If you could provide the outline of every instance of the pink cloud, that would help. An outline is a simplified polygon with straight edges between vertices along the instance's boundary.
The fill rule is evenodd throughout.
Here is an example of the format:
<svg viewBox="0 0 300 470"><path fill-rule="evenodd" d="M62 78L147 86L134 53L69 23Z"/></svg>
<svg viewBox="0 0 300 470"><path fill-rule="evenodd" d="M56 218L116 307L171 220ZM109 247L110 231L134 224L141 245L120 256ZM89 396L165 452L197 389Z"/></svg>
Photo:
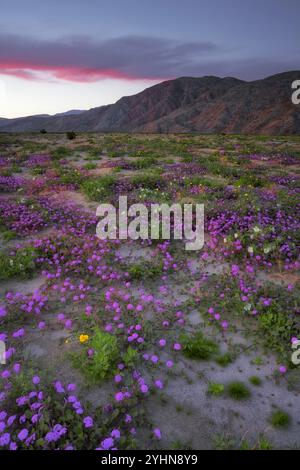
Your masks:
<svg viewBox="0 0 300 470"><path fill-rule="evenodd" d="M42 74L46 72L49 73L50 77L68 81L81 82L93 82L108 78L114 79L135 80L141 79L142 77L130 75L120 71L112 69L91 68L76 66L57 66L42 64L35 64L23 62L16 63L14 62L0 62L0 74L9 75L28 80L39 80L43 78Z"/></svg>
<svg viewBox="0 0 300 470"><path fill-rule="evenodd" d="M214 52L218 49L214 44L207 42L184 43L167 39L138 36L128 36L104 40L96 42L88 38L77 37L52 40L41 40L19 35L0 33L0 73L11 75L31 80L50 79L54 78L71 81L82 82L92 82L107 78L131 80L151 80L156 81L175 77L181 74L188 64L194 65L195 59L198 61L200 57Z"/></svg>

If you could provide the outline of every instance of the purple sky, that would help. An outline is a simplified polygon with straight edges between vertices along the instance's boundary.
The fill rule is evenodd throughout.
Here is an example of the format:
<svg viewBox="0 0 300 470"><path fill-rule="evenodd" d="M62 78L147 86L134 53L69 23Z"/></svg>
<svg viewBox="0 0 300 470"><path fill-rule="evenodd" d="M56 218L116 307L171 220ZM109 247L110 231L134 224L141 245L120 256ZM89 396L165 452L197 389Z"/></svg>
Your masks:
<svg viewBox="0 0 300 470"><path fill-rule="evenodd" d="M87 108L112 102L124 95L134 93L162 80L182 76L200 76L204 75L233 76L248 80L256 79L282 71L300 69L300 0L182 0L113 0L109 2L100 0L1 0L0 31L0 117L10 117L27 114L60 112L70 108Z"/></svg>

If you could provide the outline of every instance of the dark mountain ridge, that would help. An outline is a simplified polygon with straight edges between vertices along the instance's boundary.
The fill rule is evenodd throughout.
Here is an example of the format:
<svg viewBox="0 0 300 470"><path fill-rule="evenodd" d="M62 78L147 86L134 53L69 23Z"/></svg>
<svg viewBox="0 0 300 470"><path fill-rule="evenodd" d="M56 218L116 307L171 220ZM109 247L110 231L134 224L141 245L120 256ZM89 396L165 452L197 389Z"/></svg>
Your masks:
<svg viewBox="0 0 300 470"><path fill-rule="evenodd" d="M10 119L0 119L0 132L27 132L38 131L43 128L50 132L79 131L104 132L188 132L221 133L294 134L300 133L300 106L294 105L291 100L292 90L291 85L294 80L300 79L300 72L292 71L275 75L259 80L249 82L229 77L223 78L208 76L198 78L182 77L157 84L135 95L123 97L114 104L93 108L87 111L61 113L53 116L42 115Z"/></svg>

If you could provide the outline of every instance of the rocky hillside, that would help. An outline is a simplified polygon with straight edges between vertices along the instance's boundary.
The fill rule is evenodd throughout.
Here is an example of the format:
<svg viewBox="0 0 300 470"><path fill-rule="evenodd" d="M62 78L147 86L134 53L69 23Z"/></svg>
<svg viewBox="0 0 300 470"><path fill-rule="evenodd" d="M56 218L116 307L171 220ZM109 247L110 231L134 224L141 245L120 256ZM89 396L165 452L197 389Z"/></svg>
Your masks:
<svg viewBox="0 0 300 470"><path fill-rule="evenodd" d="M272 134L296 134L300 132L300 106L293 105L291 101L291 85L293 81L300 78L300 72L295 71L278 74L258 81L247 82L233 78L220 78L211 76L198 78L184 77L163 82L149 88L138 94L122 98L114 104L95 108L75 114L64 113L56 116L47 116L43 115L12 119L0 119L0 131L14 132L37 131L43 128L50 132L71 130L78 131L163 132L243 133Z"/></svg>

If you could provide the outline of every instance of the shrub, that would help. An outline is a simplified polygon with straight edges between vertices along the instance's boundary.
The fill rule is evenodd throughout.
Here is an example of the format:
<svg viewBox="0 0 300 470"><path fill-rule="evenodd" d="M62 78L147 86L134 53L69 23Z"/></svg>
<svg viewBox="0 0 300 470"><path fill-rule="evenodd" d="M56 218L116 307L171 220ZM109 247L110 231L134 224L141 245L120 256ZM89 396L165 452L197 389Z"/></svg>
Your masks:
<svg viewBox="0 0 300 470"><path fill-rule="evenodd" d="M229 365L229 364L233 362L234 358L232 354L227 352L222 355L217 356L215 359L216 363L220 365L221 366L225 367Z"/></svg>
<svg viewBox="0 0 300 470"><path fill-rule="evenodd" d="M133 185L137 187L141 187L145 188L154 189L162 187L164 185L164 181L162 177L160 175L152 174L146 174L142 175L139 175L133 176L131 182L132 180Z"/></svg>
<svg viewBox="0 0 300 470"><path fill-rule="evenodd" d="M70 131L66 133L66 137L70 140L74 140L76 137L76 133L74 131Z"/></svg>
<svg viewBox="0 0 300 470"><path fill-rule="evenodd" d="M151 157L146 157L144 158L140 158L135 161L134 161L130 164L136 169L143 169L148 168L156 164L157 164L157 162L155 158Z"/></svg>
<svg viewBox="0 0 300 470"><path fill-rule="evenodd" d="M258 440L257 447L258 450L272 450L272 445L269 440L265 437L263 436L265 435L260 435Z"/></svg>
<svg viewBox="0 0 300 470"><path fill-rule="evenodd" d="M92 170L96 168L97 168L97 164L95 163L90 162L84 165L84 169L88 170Z"/></svg>
<svg viewBox="0 0 300 470"><path fill-rule="evenodd" d="M42 134L46 134L47 133L46 128L45 130L44 128L40 130L41 135Z"/></svg>
<svg viewBox="0 0 300 470"><path fill-rule="evenodd" d="M84 347L83 354L81 352L73 356L74 366L82 370L87 377L93 381L101 381L112 376L116 367L117 361L119 357L119 349L117 339L116 337L106 332L101 331L97 328L94 332L92 339L88 343L88 348L92 348L94 352L93 356L90 358L88 357L86 347Z"/></svg>
<svg viewBox="0 0 300 470"><path fill-rule="evenodd" d="M252 376L249 378L249 382L253 385L257 386L261 385L262 382L260 378L256 376Z"/></svg>
<svg viewBox="0 0 300 470"><path fill-rule="evenodd" d="M291 421L291 419L289 415L285 412L281 410L275 410L271 415L270 420L271 424L275 427L288 427Z"/></svg>
<svg viewBox="0 0 300 470"><path fill-rule="evenodd" d="M211 383L213 382L209 383L209 384L207 392L212 395L216 396L221 395L224 391L224 386L223 384L215 383Z"/></svg>
<svg viewBox="0 0 300 470"><path fill-rule="evenodd" d="M244 383L236 381L232 382L227 385L227 392L230 397L236 400L244 400L250 397L250 392L249 390Z"/></svg>
<svg viewBox="0 0 300 470"><path fill-rule="evenodd" d="M31 169L31 174L34 175L40 175L45 173L45 168L44 168L40 166L37 166Z"/></svg>
<svg viewBox="0 0 300 470"><path fill-rule="evenodd" d="M163 270L163 266L162 262L158 263L152 263L148 261L146 261L142 264L135 264L131 266L128 270L131 279L134 280L141 280L147 278L154 278L159 275L161 275Z"/></svg>
<svg viewBox="0 0 300 470"><path fill-rule="evenodd" d="M2 232L2 236L5 241L9 241L15 238L16 238L16 233L10 230L6 230Z"/></svg>
<svg viewBox="0 0 300 470"><path fill-rule="evenodd" d="M122 358L124 362L127 367L132 367L137 363L138 357L138 353L136 350L129 346L126 351Z"/></svg>
<svg viewBox="0 0 300 470"><path fill-rule="evenodd" d="M35 260L37 254L34 249L30 247L26 247L18 250L12 255L5 253L0 253L0 280L6 280L15 277L19 277L26 278L31 276L36 269Z"/></svg>
<svg viewBox="0 0 300 470"><path fill-rule="evenodd" d="M262 187L265 185L264 184L263 180L254 175L247 174L240 177L235 183L236 186L247 186L258 187Z"/></svg>
<svg viewBox="0 0 300 470"><path fill-rule="evenodd" d="M207 360L214 354L218 352L218 345L213 341L204 337L201 331L200 331L192 335L181 335L181 341L183 348L183 352L186 357L194 359Z"/></svg>
<svg viewBox="0 0 300 470"><path fill-rule="evenodd" d="M286 348L285 344L288 344L290 339L296 331L295 320L291 316L286 313L279 311L280 306L276 305L275 301L271 306L267 312L261 313L258 317L259 327L263 335L264 341L266 345L280 353L284 353Z"/></svg>
<svg viewBox="0 0 300 470"><path fill-rule="evenodd" d="M62 146L58 146L52 153L52 159L55 160L59 160L68 156L72 153L71 152L68 148Z"/></svg>
<svg viewBox="0 0 300 470"><path fill-rule="evenodd" d="M97 179L91 179L84 182L81 187L83 191L89 198L93 200L97 200L105 198L110 195L111 192L115 183L115 177L111 175L107 175Z"/></svg>
<svg viewBox="0 0 300 470"><path fill-rule="evenodd" d="M59 169L60 181L63 184L81 184L81 183L83 179L83 175L78 170L69 168L67 169L65 168Z"/></svg>

